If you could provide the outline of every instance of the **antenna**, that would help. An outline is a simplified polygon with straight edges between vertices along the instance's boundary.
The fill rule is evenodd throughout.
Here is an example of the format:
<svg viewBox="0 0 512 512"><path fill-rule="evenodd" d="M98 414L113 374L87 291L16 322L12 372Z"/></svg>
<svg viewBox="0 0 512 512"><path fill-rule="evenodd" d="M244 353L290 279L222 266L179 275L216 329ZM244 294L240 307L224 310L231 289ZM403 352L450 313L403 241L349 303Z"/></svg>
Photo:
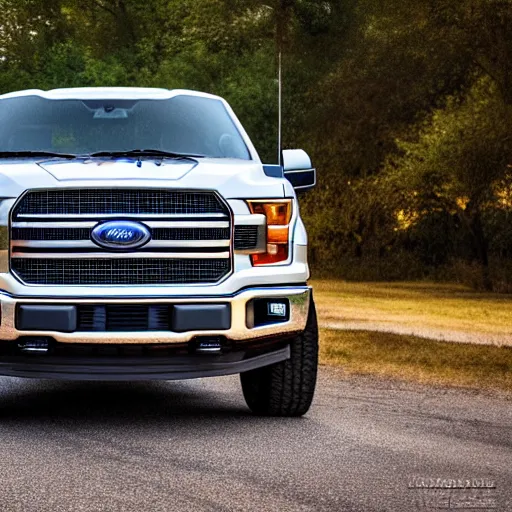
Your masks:
<svg viewBox="0 0 512 512"><path fill-rule="evenodd" d="M277 159L279 165L282 165L282 53L279 49L278 56L278 161Z"/></svg>

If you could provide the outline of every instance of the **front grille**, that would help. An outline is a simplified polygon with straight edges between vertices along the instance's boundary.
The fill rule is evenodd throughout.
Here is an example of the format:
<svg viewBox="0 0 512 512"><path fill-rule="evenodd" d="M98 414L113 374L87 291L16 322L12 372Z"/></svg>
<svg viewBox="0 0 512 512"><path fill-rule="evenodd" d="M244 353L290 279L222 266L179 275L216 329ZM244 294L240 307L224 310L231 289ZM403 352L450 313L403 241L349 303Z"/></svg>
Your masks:
<svg viewBox="0 0 512 512"><path fill-rule="evenodd" d="M80 332L103 332L108 331L112 332L155 331L167 331L171 330L170 319L170 306L166 305L78 305L78 326L77 330Z"/></svg>
<svg viewBox="0 0 512 512"><path fill-rule="evenodd" d="M225 207L215 194L208 192L195 192L155 189L138 190L134 189L80 189L72 190L59 190L34 191L24 196L17 208L16 213L21 216L58 215L72 215L83 216L100 214L107 215L134 215L148 214L189 215L209 213L225 213Z"/></svg>
<svg viewBox="0 0 512 512"><path fill-rule="evenodd" d="M14 241L24 240L41 241L50 241L83 240L90 239L91 229L83 228L74 229L70 228L65 229L61 228L13 228L11 234L11 239Z"/></svg>
<svg viewBox="0 0 512 512"><path fill-rule="evenodd" d="M229 210L216 193L157 189L81 189L63 189L65 190L30 191L22 198L13 211L11 235L11 268L21 280L28 284L47 285L163 285L210 284L218 282L231 272L231 216ZM145 246L137 250L121 249L121 252L105 249L92 241L91 234L95 226L101 223L116 220L130 220L139 222L149 228L151 239Z"/></svg>
<svg viewBox="0 0 512 512"><path fill-rule="evenodd" d="M255 249L258 245L258 239L259 229L257 225L243 225L241 226L236 226L234 236L234 246L235 250L248 250Z"/></svg>
<svg viewBox="0 0 512 512"><path fill-rule="evenodd" d="M180 229L152 229L152 239L157 240L173 240L178 241L201 240L229 240L230 236L230 228L184 228Z"/></svg>
<svg viewBox="0 0 512 512"><path fill-rule="evenodd" d="M198 259L190 260L133 258L127 259L41 259L19 259L15 260L15 271L24 282L45 285L134 285L215 283L229 271L230 264L228 259Z"/></svg>

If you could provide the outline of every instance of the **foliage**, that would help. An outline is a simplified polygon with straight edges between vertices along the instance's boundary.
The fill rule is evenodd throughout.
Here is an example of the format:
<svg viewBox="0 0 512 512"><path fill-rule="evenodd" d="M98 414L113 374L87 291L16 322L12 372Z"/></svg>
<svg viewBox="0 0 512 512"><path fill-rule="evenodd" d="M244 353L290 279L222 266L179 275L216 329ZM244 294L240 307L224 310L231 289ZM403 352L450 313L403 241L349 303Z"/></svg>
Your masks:
<svg viewBox="0 0 512 512"><path fill-rule="evenodd" d="M335 271L345 277L422 277L456 261L480 268L486 287L493 286L494 265L507 270L512 254L510 175L511 154L509 140L512 93L512 0L387 0L165 0L0 0L2 23L0 27L0 92L23 89L107 85L198 89L222 95L229 100L254 141L264 161L276 162L277 116L276 44L283 50L284 92L284 147L303 147L311 154L320 174L319 189L302 199L302 210L309 228L314 266ZM505 280L512 281L505 270Z"/></svg>
<svg viewBox="0 0 512 512"><path fill-rule="evenodd" d="M389 159L387 169L389 177L407 191L408 209L417 213L421 222L426 218L439 217L439 212L447 213L458 223L470 246L469 259L477 262L482 266L484 287L491 288L488 274L489 258L489 239L483 221L483 213L497 204L500 188L497 184L502 183L510 174L509 164L512 160L512 107L506 104L496 85L487 76L478 79L462 98L458 95L449 97L444 108L435 110L420 132L417 141L411 142L399 141L398 146L402 152L401 157Z"/></svg>

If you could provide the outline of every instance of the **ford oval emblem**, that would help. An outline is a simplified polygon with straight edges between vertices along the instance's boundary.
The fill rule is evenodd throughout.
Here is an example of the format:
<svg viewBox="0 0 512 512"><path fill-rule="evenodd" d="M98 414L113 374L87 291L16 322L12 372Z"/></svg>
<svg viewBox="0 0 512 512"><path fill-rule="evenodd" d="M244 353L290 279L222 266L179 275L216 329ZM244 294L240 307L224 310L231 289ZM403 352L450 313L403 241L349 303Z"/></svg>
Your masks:
<svg viewBox="0 0 512 512"><path fill-rule="evenodd" d="M113 250L134 250L139 248L146 244L151 239L151 235L149 229L141 223L128 221L110 221L98 225L92 230L91 237L92 241L101 247Z"/></svg>

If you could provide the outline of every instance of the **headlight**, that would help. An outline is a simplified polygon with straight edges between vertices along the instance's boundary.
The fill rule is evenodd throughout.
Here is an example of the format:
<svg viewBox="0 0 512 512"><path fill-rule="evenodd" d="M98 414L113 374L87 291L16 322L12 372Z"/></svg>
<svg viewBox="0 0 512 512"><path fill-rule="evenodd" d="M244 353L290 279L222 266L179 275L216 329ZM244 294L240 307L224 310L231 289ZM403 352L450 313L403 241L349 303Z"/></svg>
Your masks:
<svg viewBox="0 0 512 512"><path fill-rule="evenodd" d="M267 220L267 253L255 254L251 255L251 259L254 266L274 264L287 260L289 255L289 226L292 215L292 199L287 199L283 200L251 200L247 201L251 213L256 214L264 214Z"/></svg>

